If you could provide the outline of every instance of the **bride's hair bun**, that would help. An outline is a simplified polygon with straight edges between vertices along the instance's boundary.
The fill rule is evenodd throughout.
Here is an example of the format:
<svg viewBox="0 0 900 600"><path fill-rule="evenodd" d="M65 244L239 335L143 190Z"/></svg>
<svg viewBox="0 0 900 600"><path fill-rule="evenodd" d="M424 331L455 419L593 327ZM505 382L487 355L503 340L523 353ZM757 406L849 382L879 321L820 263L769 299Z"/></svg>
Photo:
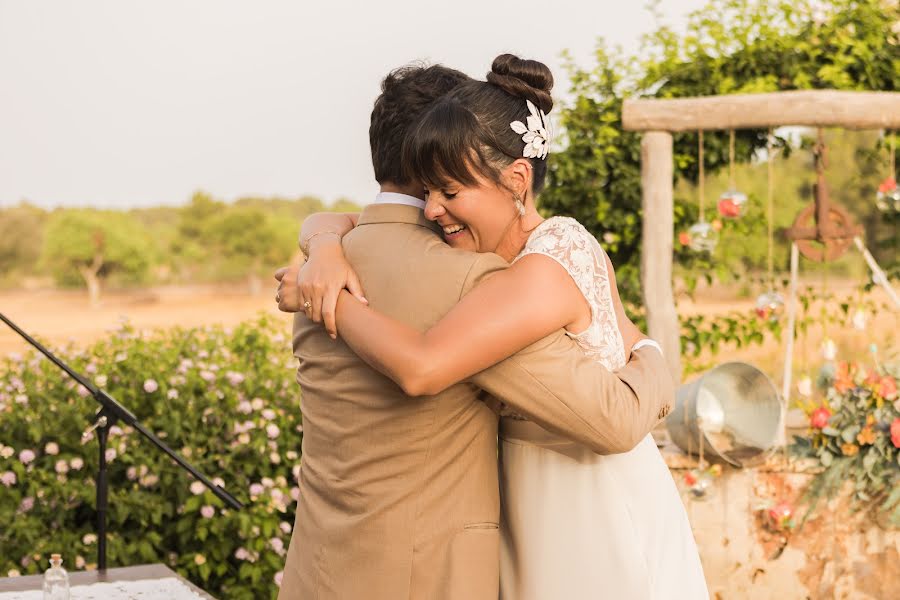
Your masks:
<svg viewBox="0 0 900 600"><path fill-rule="evenodd" d="M553 106L553 101L550 93L554 84L552 73L546 65L538 61L523 59L511 54L502 54L494 59L491 72L486 75L487 82L499 87L511 95L529 100L546 113L550 112Z"/></svg>

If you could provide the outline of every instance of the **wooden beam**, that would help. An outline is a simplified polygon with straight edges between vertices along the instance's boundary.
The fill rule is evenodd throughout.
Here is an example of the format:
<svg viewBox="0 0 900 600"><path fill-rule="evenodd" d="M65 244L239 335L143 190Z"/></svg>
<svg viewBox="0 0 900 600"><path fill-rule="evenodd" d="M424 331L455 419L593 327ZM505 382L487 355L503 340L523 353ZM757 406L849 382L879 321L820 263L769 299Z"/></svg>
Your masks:
<svg viewBox="0 0 900 600"><path fill-rule="evenodd" d="M631 131L666 131L679 132L700 130L759 129L782 126L839 127L851 129L900 129L900 92L867 92L824 90L804 90L754 94L746 94L670 99L629 99L624 102L622 116L623 129Z"/></svg>
<svg viewBox="0 0 900 600"><path fill-rule="evenodd" d="M673 139L670 133L663 131L654 131L643 134L641 145L641 173L643 218L641 260L641 280L650 337L660 344L674 380L680 383L681 375L680 348L680 333L672 286L672 275L674 228L673 205Z"/></svg>

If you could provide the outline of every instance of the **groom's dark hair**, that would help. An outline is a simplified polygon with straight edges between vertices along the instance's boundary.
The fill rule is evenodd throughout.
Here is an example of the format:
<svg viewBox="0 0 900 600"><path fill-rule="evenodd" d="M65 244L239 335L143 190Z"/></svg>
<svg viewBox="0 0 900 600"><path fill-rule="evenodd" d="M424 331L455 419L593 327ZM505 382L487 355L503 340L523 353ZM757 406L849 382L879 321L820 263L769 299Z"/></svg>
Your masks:
<svg viewBox="0 0 900 600"><path fill-rule="evenodd" d="M439 65L426 66L421 64L411 64L394 70L385 77L381 85L382 92L375 102L370 121L369 136L375 179L380 183L390 182L402 185L409 183L411 179L404 171L401 159L404 140L428 108L437 100L461 84L470 80L468 76L458 71Z"/></svg>

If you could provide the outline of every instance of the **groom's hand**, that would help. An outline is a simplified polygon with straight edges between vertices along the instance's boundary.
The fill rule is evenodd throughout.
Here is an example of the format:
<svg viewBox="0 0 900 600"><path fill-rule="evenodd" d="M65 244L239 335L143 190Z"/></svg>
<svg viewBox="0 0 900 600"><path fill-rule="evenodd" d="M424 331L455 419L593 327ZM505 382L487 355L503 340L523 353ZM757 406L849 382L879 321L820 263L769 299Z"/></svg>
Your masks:
<svg viewBox="0 0 900 600"><path fill-rule="evenodd" d="M304 312L303 302L297 282L300 265L299 263L283 267L278 269L275 274L275 278L279 283L276 294L276 300L279 310L290 313Z"/></svg>

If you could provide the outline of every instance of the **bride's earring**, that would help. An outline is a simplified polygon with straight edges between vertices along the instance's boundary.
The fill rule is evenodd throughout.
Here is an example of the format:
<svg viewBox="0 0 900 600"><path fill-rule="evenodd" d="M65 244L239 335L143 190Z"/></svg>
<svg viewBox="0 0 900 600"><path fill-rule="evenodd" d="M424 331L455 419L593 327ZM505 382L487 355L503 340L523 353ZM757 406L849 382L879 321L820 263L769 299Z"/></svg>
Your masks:
<svg viewBox="0 0 900 600"><path fill-rule="evenodd" d="M514 194L514 202L518 213L520 217L524 217L526 213L525 206L521 199L520 194Z"/></svg>

